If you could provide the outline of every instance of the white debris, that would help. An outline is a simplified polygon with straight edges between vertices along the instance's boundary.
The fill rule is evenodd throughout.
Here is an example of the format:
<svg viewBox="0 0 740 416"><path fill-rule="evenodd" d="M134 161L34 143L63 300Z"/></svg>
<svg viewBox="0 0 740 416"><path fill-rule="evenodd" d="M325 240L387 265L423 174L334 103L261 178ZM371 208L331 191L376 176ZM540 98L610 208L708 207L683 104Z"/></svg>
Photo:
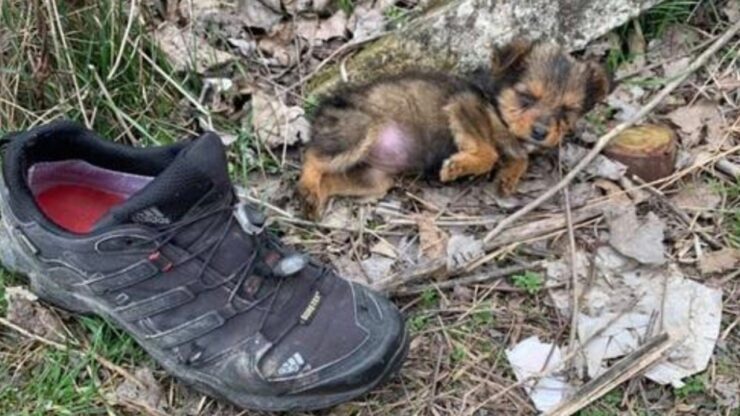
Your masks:
<svg viewBox="0 0 740 416"><path fill-rule="evenodd" d="M645 266L620 254L612 248L605 246L598 249L595 258L594 275L585 272L590 269L585 253L577 252L577 273L583 289L577 322L578 337L581 344L585 344L584 352L589 376L596 377L607 368L606 360L623 356L633 351L653 335L664 331L683 341L670 350L666 358L648 370L645 374L649 379L662 384L670 384L680 387L684 378L706 369L720 331L722 305L721 290L708 287L686 278L675 265L669 264L658 268ZM549 263L547 267L548 285L567 282L570 277L569 268L566 259ZM571 313L570 299L571 295L569 290L554 290L550 292L557 308L566 316Z"/></svg>
<svg viewBox="0 0 740 416"><path fill-rule="evenodd" d="M539 337L533 336L522 341L511 349L506 350L507 357L518 380L523 380L550 370L557 370L561 363L562 357L560 348L551 344L540 342ZM526 382L524 387L528 394L539 411L546 412L558 405L573 389L564 377L551 375L546 377Z"/></svg>

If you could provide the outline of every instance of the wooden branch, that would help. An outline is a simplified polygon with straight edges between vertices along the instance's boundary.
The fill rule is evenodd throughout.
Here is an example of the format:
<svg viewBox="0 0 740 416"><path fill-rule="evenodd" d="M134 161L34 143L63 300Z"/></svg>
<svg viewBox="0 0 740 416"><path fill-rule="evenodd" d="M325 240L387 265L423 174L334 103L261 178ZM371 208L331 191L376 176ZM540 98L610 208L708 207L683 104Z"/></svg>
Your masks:
<svg viewBox="0 0 740 416"><path fill-rule="evenodd" d="M568 223L567 215L564 213L560 213L549 218L531 222L512 228L503 232L494 239L485 242L484 246L485 250L490 250L513 243L522 241L548 234L567 227ZM576 210L572 211L571 216L573 225L590 220L602 214L604 207L599 205L588 205Z"/></svg>
<svg viewBox="0 0 740 416"><path fill-rule="evenodd" d="M599 376L584 385L573 394L571 401L562 403L553 410L547 413L548 416L570 416L606 394L624 382L630 379L662 358L665 352L674 344L675 340L670 337L668 333L663 333L650 340L642 346L620 360Z"/></svg>
<svg viewBox="0 0 740 416"><path fill-rule="evenodd" d="M524 272L528 270L535 270L539 269L543 266L543 262L539 261L526 264L502 268L489 272L466 276L441 282L422 284L405 288L400 288L396 287L389 290L390 293L396 296L405 296L418 294L430 289L446 289L461 285L467 285L479 283L485 283L498 278L501 278L515 274Z"/></svg>
<svg viewBox="0 0 740 416"><path fill-rule="evenodd" d="M574 179L609 143L616 136L639 121L653 110L674 90L690 75L706 64L708 60L734 36L740 31L740 21L737 21L721 36L695 60L690 64L684 73L669 83L649 102L644 106L630 119L618 125L600 138L588 154L557 184L531 202L503 220L484 238L484 242L488 242L498 235L505 229L555 195Z"/></svg>

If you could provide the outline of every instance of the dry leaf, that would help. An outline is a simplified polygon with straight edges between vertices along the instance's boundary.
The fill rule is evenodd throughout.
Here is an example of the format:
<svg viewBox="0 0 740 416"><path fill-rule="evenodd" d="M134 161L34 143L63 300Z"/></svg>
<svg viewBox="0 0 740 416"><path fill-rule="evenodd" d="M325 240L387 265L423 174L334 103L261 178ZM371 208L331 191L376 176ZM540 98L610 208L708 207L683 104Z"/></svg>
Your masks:
<svg viewBox="0 0 740 416"><path fill-rule="evenodd" d="M602 155L598 155L585 169L586 173L602 178L612 180L618 180L623 177L627 169L623 164L612 160ZM578 164L585 156L589 151L583 147L568 143L562 152L561 156L564 163L570 168Z"/></svg>
<svg viewBox="0 0 740 416"><path fill-rule="evenodd" d="M266 65L289 66L297 61L299 51L294 47L293 42L295 37L294 28L291 23L284 23L277 26L271 31L269 36L261 37L258 41L257 46L264 56Z"/></svg>
<svg viewBox="0 0 740 416"><path fill-rule="evenodd" d="M140 406L161 411L165 410L162 402L163 394L161 386L155 378L151 369L147 367L138 367L133 374L136 380L126 379L116 388L114 392L108 394L107 398L114 403L122 405L129 405Z"/></svg>
<svg viewBox="0 0 740 416"><path fill-rule="evenodd" d="M308 20L303 20L296 23L296 34L311 42L318 41L325 41L336 38L344 38L347 33L348 18L346 14L343 10L339 10L329 18L324 20L318 20L314 19Z"/></svg>
<svg viewBox="0 0 740 416"><path fill-rule="evenodd" d="M726 375L717 375L714 379L713 389L718 397L718 404L731 410L740 408L740 381L732 376Z"/></svg>
<svg viewBox="0 0 740 416"><path fill-rule="evenodd" d="M63 342L65 338L64 326L60 319L47 308L38 302L38 298L23 287L7 287L5 293L5 298L7 305L7 309L6 316L9 321L32 333L53 341L59 342Z"/></svg>
<svg viewBox="0 0 740 416"><path fill-rule="evenodd" d="M189 28L181 29L169 22L164 24L153 32L153 37L158 46L167 56L173 68L177 71L195 70L196 72L201 73L212 67L220 65L235 59L231 54L218 50L210 46L206 41L199 37L194 35Z"/></svg>
<svg viewBox="0 0 740 416"><path fill-rule="evenodd" d="M417 225L419 231L420 249L420 255L429 259L438 259L443 257L446 253L448 237L446 233L437 226L433 217L429 215L416 215L414 219Z"/></svg>
<svg viewBox="0 0 740 416"><path fill-rule="evenodd" d="M683 187L679 192L671 197L671 201L679 208L691 211L708 211L717 207L721 201L721 196L708 184L704 182L695 182Z"/></svg>
<svg viewBox="0 0 740 416"><path fill-rule="evenodd" d="M332 2L331 0L283 0L283 6L288 13L292 15L295 15L307 13L322 13L328 9Z"/></svg>
<svg viewBox="0 0 740 416"><path fill-rule="evenodd" d="M221 11L220 6L221 0L181 0L178 5L179 9L179 15L186 20L197 20L206 14L217 13ZM171 3L177 3L176 1Z"/></svg>
<svg viewBox="0 0 740 416"><path fill-rule="evenodd" d="M701 140L703 127L707 125L707 141L711 144L718 146L721 145L722 138L725 128L724 121L718 108L715 104L704 102L688 107L680 107L668 114L667 117L670 121L680 128L683 133L683 144L687 147L695 147Z"/></svg>
<svg viewBox="0 0 740 416"><path fill-rule="evenodd" d="M380 240L370 248L370 252L374 253L393 259L397 259L397 255L395 247L386 240L382 239L384 240Z"/></svg>
<svg viewBox="0 0 740 416"><path fill-rule="evenodd" d="M643 220L638 219L634 206L627 206L607 211L607 221L609 225L610 233L609 243L619 252L644 264L659 265L666 263L664 243L663 245L665 224L654 213L649 212Z"/></svg>
<svg viewBox="0 0 740 416"><path fill-rule="evenodd" d="M248 27L262 29L269 32L282 18L279 12L281 8L279 1L273 1L272 3L268 0L241 0L239 10L244 25Z"/></svg>
<svg viewBox="0 0 740 416"><path fill-rule="evenodd" d="M247 57L253 57L257 47L256 41L249 39L250 40L235 38L229 38L227 41L231 46L237 49L242 56Z"/></svg>
<svg viewBox="0 0 740 416"><path fill-rule="evenodd" d="M299 143L305 143L309 140L310 124L304 116L304 110L297 106L287 106L276 98L258 91L252 97L253 117L252 121L255 133L262 143L271 148L275 148L286 145L290 146Z"/></svg>
<svg viewBox="0 0 740 416"><path fill-rule="evenodd" d="M446 249L447 261L447 269L450 271L457 270L466 265L474 259L481 257L484 253L482 241L472 236L463 234L458 234L450 236Z"/></svg>
<svg viewBox="0 0 740 416"><path fill-rule="evenodd" d="M730 248L725 248L718 251L704 253L699 259L699 269L702 274L720 273L734 269L740 264L740 249Z"/></svg>
<svg viewBox="0 0 740 416"><path fill-rule="evenodd" d="M382 32L385 27L385 18L381 10L363 5L355 7L354 12L349 21L349 27L355 40L363 40Z"/></svg>
<svg viewBox="0 0 740 416"><path fill-rule="evenodd" d="M380 256L371 256L371 257L361 261L361 267L368 279L370 284L386 279L389 275L392 267L396 260Z"/></svg>

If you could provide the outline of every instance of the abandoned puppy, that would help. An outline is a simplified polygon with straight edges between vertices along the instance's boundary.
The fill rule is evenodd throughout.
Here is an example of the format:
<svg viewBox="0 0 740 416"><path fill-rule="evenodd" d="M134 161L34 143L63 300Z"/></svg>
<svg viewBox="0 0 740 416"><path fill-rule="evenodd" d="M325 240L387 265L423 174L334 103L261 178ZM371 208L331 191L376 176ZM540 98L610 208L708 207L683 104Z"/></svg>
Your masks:
<svg viewBox="0 0 740 416"><path fill-rule="evenodd" d="M495 181L499 194L508 195L514 192L528 165L528 155L541 149L555 147L572 128L576 121L609 93L609 78L604 68L593 62L578 62L558 46L546 43L517 40L493 51L490 68L478 71L464 79L441 73L406 73L382 78L368 84L346 87L323 99L316 111L312 124L312 139L307 148L298 189L308 217L319 218L329 198L335 195L370 197L383 197L392 186L394 176L401 174L424 174L436 176L443 182L453 181L463 176L487 174L501 158Z"/></svg>

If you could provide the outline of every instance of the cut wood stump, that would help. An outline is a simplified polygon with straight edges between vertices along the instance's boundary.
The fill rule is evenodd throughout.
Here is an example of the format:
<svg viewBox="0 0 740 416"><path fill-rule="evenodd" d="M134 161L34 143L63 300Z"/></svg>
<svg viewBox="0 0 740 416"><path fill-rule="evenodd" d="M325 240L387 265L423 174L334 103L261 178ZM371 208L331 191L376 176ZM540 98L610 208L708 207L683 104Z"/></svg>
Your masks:
<svg viewBox="0 0 740 416"><path fill-rule="evenodd" d="M675 133L670 128L659 125L643 125L627 129L614 138L604 151L605 155L625 165L628 169L627 174L637 176L646 182L652 182L669 176L674 172L675 160L677 152L677 142Z"/></svg>

